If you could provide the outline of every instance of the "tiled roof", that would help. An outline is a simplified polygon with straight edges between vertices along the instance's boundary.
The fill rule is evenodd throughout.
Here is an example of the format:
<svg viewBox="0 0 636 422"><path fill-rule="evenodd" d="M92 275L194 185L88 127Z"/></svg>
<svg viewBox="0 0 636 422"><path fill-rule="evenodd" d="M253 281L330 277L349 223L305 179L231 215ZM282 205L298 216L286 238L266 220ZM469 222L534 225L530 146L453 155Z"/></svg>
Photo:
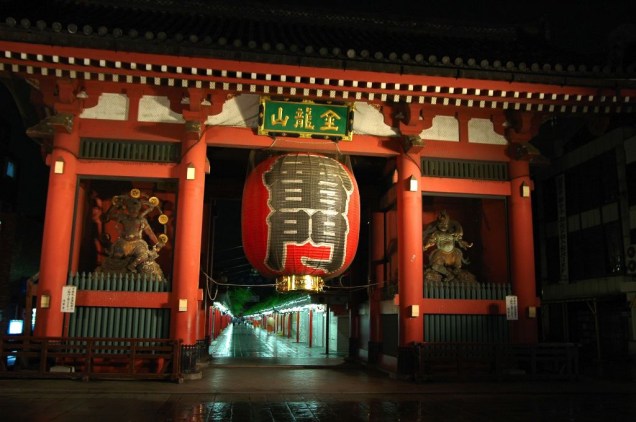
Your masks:
<svg viewBox="0 0 636 422"><path fill-rule="evenodd" d="M197 57L209 57L264 62L416 74L447 75L493 79L532 81L564 77L628 79L635 69L606 66L602 58L561 51L550 45L543 37L524 30L520 26L484 25L398 19L373 15L358 15L318 12L288 7L266 7L258 4L236 5L215 2L159 0L97 1L50 0L46 2L24 0L0 2L0 39L46 44Z"/></svg>

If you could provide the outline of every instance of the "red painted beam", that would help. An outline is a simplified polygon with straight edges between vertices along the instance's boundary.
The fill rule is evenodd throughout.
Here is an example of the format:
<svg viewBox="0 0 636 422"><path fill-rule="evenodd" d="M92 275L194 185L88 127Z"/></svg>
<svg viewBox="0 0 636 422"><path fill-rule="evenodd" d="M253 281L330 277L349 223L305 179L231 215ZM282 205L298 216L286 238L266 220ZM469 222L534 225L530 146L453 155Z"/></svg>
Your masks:
<svg viewBox="0 0 636 422"><path fill-rule="evenodd" d="M254 128L248 128L225 126L205 126L203 136L208 146L218 147L282 150L291 151L310 151L331 154L340 154L389 157L397 155L402 148L398 138L389 138L366 135L354 135L353 141L342 141L337 143L329 140L275 137L257 135ZM183 124L151 123L136 123L124 121L104 121L89 119L81 119L80 136L88 138L102 138L106 135L108 139L115 139L178 142L183 133Z"/></svg>
<svg viewBox="0 0 636 422"><path fill-rule="evenodd" d="M157 141L176 142L180 142L183 135L183 123L177 123L136 122L136 116L130 116L134 121L119 121L92 119L81 119L80 137L85 138L104 138L111 139Z"/></svg>
<svg viewBox="0 0 636 422"><path fill-rule="evenodd" d="M421 178L420 185L423 193L463 194L485 195L504 196L510 196L511 190L509 182L491 181L463 179L432 177L425 176Z"/></svg>
<svg viewBox="0 0 636 422"><path fill-rule="evenodd" d="M77 174L91 176L113 176L134 178L143 176L145 178L177 178L177 165L173 164L149 163L132 161L128 162L103 161L91 160L80 160L77 165Z"/></svg>
<svg viewBox="0 0 636 422"><path fill-rule="evenodd" d="M508 162L511 158L506 154L507 145L495 145L464 142L438 141L424 139L424 146L419 155L430 157L456 159L465 159L489 161L497 161Z"/></svg>
<svg viewBox="0 0 636 422"><path fill-rule="evenodd" d="M505 315L506 311L505 300L485 300L463 299L434 299L424 298L419 302L421 315L431 315L435 314L450 315Z"/></svg>
<svg viewBox="0 0 636 422"><path fill-rule="evenodd" d="M103 307L134 308L170 308L169 304L170 292L135 292L78 290L76 298L76 306Z"/></svg>
<svg viewBox="0 0 636 422"><path fill-rule="evenodd" d="M425 315L428 314L462 314L485 315L506 315L505 301L501 300L464 300L456 299L452 300L444 299L430 299L424 298L421 303L421 313Z"/></svg>
<svg viewBox="0 0 636 422"><path fill-rule="evenodd" d="M335 142L327 140L296 138L272 137L255 134L254 129L225 126L206 126L203 136L208 146L241 148L295 151L310 151L331 154L339 153L353 155L376 156L394 156L398 154L401 148L398 138L384 138L367 135L354 135L352 141Z"/></svg>

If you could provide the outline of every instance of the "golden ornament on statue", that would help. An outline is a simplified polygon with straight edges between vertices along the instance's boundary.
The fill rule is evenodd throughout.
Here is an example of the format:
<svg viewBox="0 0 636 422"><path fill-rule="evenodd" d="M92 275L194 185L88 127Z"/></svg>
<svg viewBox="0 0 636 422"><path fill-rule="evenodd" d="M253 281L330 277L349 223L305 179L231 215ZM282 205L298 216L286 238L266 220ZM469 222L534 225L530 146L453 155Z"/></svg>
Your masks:
<svg viewBox="0 0 636 422"><path fill-rule="evenodd" d="M158 206L160 202L158 198L154 196L148 199L148 202L153 206Z"/></svg>
<svg viewBox="0 0 636 422"><path fill-rule="evenodd" d="M169 218L167 215L163 214L162 214L157 218L159 223L163 225L167 224L169 220Z"/></svg>
<svg viewBox="0 0 636 422"><path fill-rule="evenodd" d="M140 189L134 188L130 191L130 195L131 197L136 199L140 197L141 195Z"/></svg>

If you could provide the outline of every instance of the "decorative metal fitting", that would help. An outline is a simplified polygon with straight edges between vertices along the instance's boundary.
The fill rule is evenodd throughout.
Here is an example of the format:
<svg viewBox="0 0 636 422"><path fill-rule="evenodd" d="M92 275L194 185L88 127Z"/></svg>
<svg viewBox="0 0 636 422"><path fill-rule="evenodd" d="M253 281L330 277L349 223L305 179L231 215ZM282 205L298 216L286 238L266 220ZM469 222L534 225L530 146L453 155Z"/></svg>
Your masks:
<svg viewBox="0 0 636 422"><path fill-rule="evenodd" d="M196 133L200 134L202 130L202 123L198 121L190 121L190 120L185 122L185 128L186 132L192 133Z"/></svg>
<svg viewBox="0 0 636 422"><path fill-rule="evenodd" d="M285 275L277 278L276 281L276 291L282 293L282 292L299 291L320 292L323 290L324 284L322 277L309 275Z"/></svg>

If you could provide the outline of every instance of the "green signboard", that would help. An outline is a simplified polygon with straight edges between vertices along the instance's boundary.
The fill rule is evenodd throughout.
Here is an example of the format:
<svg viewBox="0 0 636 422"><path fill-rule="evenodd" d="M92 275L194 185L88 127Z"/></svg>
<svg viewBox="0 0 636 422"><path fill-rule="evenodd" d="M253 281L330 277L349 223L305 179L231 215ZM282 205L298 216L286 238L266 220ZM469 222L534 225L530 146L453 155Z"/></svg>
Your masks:
<svg viewBox="0 0 636 422"><path fill-rule="evenodd" d="M297 102L289 101L274 101L267 97L262 97L260 106L258 134L266 135L293 136L304 138L329 139L338 141L343 140L351 140L353 125L353 111L350 105L319 103L308 101Z"/></svg>

